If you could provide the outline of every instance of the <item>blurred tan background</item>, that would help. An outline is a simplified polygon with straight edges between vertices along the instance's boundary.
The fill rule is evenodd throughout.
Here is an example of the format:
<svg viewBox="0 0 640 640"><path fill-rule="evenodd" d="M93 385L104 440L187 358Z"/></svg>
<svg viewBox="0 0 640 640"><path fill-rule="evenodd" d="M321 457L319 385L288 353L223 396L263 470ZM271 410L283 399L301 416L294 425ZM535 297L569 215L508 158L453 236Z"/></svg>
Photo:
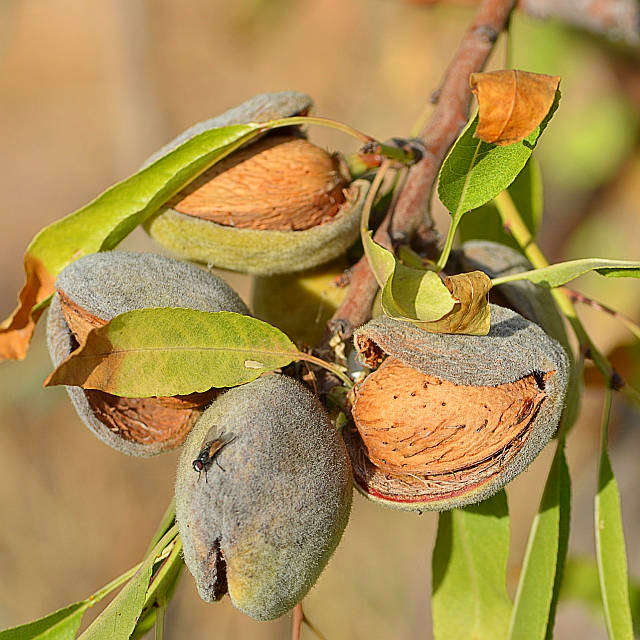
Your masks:
<svg viewBox="0 0 640 640"><path fill-rule="evenodd" d="M192 123L215 114L259 92L286 89L306 90L316 99L316 113L344 120L379 138L406 134L428 101L474 10L463 6L418 7L391 0L159 0L143 2L136 0L1 0L0 7L0 182L3 194L0 240L0 314L9 314L22 281L21 252L39 228L83 205L111 184L133 172L150 153ZM0 628L27 621L85 597L138 561L173 492L175 453L149 460L129 459L99 443L81 424L62 389L41 389L50 367L41 326L27 361L0 366ZM541 23L518 15L513 36L518 68L562 75L563 101L538 150L547 191L542 243L551 258L589 256L640 259L639 81L630 62L609 46L554 23ZM304 604L308 615L328 639L430 639L429 567L437 517L388 511L356 496L351 520L338 551ZM258 624L235 611L228 601L208 606L198 599L190 575L185 575L167 614L167 638L277 639L289 636L290 618ZM582 418L570 436L568 452L574 487L571 553L593 554L592 505L595 484L601 391L594 386L585 393ZM639 415L617 396L610 447L622 494L630 567L640 575ZM515 586L526 538L551 458L551 447L508 489L512 521L511 585ZM588 310L581 310L599 345L614 354L623 374L640 383L640 351L616 319ZM579 288L640 321L640 286L637 281L592 278L581 280ZM602 624L577 602L561 603L555 637L605 638ZM311 138L334 149L355 150L351 141L335 133L314 128ZM139 230L125 242L130 249L155 250ZM504 67L504 42L498 43L492 67ZM234 282L247 295L249 281L235 278Z"/></svg>

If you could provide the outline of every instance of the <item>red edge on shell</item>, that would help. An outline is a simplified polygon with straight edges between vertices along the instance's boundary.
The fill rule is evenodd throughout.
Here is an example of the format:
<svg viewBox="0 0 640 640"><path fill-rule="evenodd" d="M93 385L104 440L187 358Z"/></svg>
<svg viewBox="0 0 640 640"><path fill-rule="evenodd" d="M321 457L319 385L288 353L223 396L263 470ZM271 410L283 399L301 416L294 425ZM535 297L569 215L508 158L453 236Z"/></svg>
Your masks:
<svg viewBox="0 0 640 640"><path fill-rule="evenodd" d="M482 486L489 482L490 478L484 481L460 490L454 491L430 498L406 498L402 499L396 498L383 494L372 488L362 486L354 476L354 478L358 486L364 493L381 500L389 502L411 504L423 504L439 502L471 493Z"/></svg>

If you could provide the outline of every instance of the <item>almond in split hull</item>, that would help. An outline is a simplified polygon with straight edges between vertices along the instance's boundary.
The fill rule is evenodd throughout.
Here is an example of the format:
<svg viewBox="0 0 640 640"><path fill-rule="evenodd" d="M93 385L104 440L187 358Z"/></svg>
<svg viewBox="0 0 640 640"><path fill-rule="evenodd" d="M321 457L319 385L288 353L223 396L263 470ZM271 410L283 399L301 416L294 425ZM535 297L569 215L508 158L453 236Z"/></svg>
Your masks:
<svg viewBox="0 0 640 640"><path fill-rule="evenodd" d="M84 340L91 329L102 326L114 317L127 311L155 307L180 307L212 312L227 311L246 314L248 310L234 291L220 278L197 266L154 254L148 254L113 251L85 256L65 268L56 281L57 290L49 310L47 337L53 363L56 367ZM180 446L203 411L222 391L217 389L182 396L145 398L123 398L96 390L89 390L69 386L67 390L79 415L88 427L104 442L128 455L151 456Z"/></svg>
<svg viewBox="0 0 640 640"><path fill-rule="evenodd" d="M418 371L393 358L388 358L359 388L353 408L353 416L371 462L383 471L394 473L410 473L419 475L456 474L461 478L466 472L475 473L480 464L501 457L510 446L516 452L526 440L526 433L545 398L543 378L531 374L517 381L493 387L460 385ZM554 373L546 373L545 379Z"/></svg>
<svg viewBox="0 0 640 640"><path fill-rule="evenodd" d="M444 510L480 501L492 495L525 469L540 452L558 427L566 396L569 365L564 349L537 325L508 309L491 305L491 326L488 336L478 336L428 333L410 323L383 317L374 319L354 333L354 341L360 361L375 370L355 389L352 410L353 421L342 430L352 462L356 487L367 497L392 507L417 510Z"/></svg>
<svg viewBox="0 0 640 640"><path fill-rule="evenodd" d="M329 221L337 214L345 200L344 190L347 185L341 175L337 158L299 136L285 135L270 135L220 161L191 184L169 204L175 211L228 226L239 228L296 231L309 229Z"/></svg>

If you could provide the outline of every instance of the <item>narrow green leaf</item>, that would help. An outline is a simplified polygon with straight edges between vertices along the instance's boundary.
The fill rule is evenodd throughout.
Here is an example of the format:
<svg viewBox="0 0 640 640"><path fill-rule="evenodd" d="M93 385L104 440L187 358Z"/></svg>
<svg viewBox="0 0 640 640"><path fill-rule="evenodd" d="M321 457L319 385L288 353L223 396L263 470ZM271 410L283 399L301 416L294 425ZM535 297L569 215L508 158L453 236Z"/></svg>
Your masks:
<svg viewBox="0 0 640 640"><path fill-rule="evenodd" d="M574 279L591 271L595 271L605 276L616 277L627 277L640 278L640 262L592 258L587 258L554 264L546 267L509 275L493 280L493 285L497 286L504 283L519 280L527 280L536 284L550 288L559 287Z"/></svg>
<svg viewBox="0 0 640 640"><path fill-rule="evenodd" d="M373 240L371 230L361 234L366 255L369 263L379 285L382 288L393 273L397 262L395 256L388 250L377 243Z"/></svg>
<svg viewBox="0 0 640 640"><path fill-rule="evenodd" d="M474 640L500 640L507 637L512 606L506 590L506 568L509 549L509 520L506 495L503 490L494 496L476 505L441 513L439 517L438 531L432 559L432 610L434 639L439 640L469 639Z"/></svg>
<svg viewBox="0 0 640 640"><path fill-rule="evenodd" d="M167 507L157 528L147 550L147 554L151 552L156 545L160 540L175 523L175 499L173 498Z"/></svg>
<svg viewBox="0 0 640 640"><path fill-rule="evenodd" d="M480 207L488 202L512 183L528 161L543 131L557 107L559 96L558 91L556 101L544 121L523 141L505 146L486 143L474 137L478 121L478 116L474 117L453 146L442 166L439 175L438 192L440 199L455 219L459 219L462 214Z"/></svg>
<svg viewBox="0 0 640 640"><path fill-rule="evenodd" d="M143 608L146 594L152 574L152 570L157 557L177 534L177 526L169 531L147 557L137 572L105 609L83 633L79 636L79 640L129 640Z"/></svg>
<svg viewBox="0 0 640 640"><path fill-rule="evenodd" d="M606 391L602 422L601 443L601 452L598 475L598 491L595 498L595 525L596 553L600 582L600 586L608 635L611 640L632 640L633 636L626 551L622 522L619 491L608 454L608 430L612 397L612 391L608 387Z"/></svg>
<svg viewBox="0 0 640 640"><path fill-rule="evenodd" d="M510 624L509 640L542 640L552 636L555 608L568 542L570 511L570 479L564 453L564 441L560 439L548 476L538 512L535 517L531 530L519 582Z"/></svg>
<svg viewBox="0 0 640 640"><path fill-rule="evenodd" d="M159 566L155 568L145 598L144 607L147 608L154 605L157 602L165 599L166 595L174 589L180 575L184 566L182 555L182 544L181 539L177 537L169 555L163 560Z"/></svg>
<svg viewBox="0 0 640 640"><path fill-rule="evenodd" d="M84 613L89 606L88 601L82 601L61 609L38 620L6 630L0 632L0 640L73 640L81 623Z"/></svg>
<svg viewBox="0 0 640 640"><path fill-rule="evenodd" d="M71 354L49 377L45 385L65 384L99 389L115 395L130 397L173 396L205 391L213 387L229 387L252 381L264 373L286 365L295 360L299 352L289 338L277 328L251 317L229 312L208 312L179 308L150 308L130 311L115 317L107 324L90 332L84 345Z"/></svg>
<svg viewBox="0 0 640 640"><path fill-rule="evenodd" d="M84 612L131 578L140 567L138 565L113 580L87 599L68 606L33 622L9 629L0 632L0 640L73 640L80 625Z"/></svg>
<svg viewBox="0 0 640 640"><path fill-rule="evenodd" d="M540 168L536 158L532 154L523 169L507 189L532 237L536 236L542 220L543 206L543 188ZM493 200L463 217L458 228L458 238L461 243L471 240L480 239L489 240L503 244L520 251L519 246L505 228Z"/></svg>
<svg viewBox="0 0 640 640"><path fill-rule="evenodd" d="M157 604L169 601L176 587L184 566L182 555L182 541L177 537L169 555L163 559L159 566L155 567L145 598L141 615L132 635L132 638L140 637L155 624Z"/></svg>
<svg viewBox="0 0 640 640"><path fill-rule="evenodd" d="M604 619L599 580L598 568L594 559L586 557L572 557L567 559L560 591L560 599L578 601L584 605L588 610L604 623ZM640 636L640 579L631 579L629 584L631 609L634 633L636 637Z"/></svg>

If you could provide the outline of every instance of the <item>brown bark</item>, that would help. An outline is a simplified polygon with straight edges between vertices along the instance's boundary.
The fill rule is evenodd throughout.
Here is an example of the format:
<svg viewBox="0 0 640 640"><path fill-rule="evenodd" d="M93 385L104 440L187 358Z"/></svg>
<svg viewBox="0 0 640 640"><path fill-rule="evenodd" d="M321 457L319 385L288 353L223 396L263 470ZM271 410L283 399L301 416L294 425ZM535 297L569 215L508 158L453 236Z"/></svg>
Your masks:
<svg viewBox="0 0 640 640"><path fill-rule="evenodd" d="M471 96L469 84L469 75L482 69L500 33L505 26L516 0L483 0L473 21L467 30L436 94L436 108L420 136L427 149L425 155L410 171L394 210L389 212L386 220L376 233L375 239L382 244L388 244L389 236L396 242L408 242L421 224L430 227L429 202L431 192L440 167L449 149L466 123ZM365 257L352 268L350 288L343 303L336 312L329 324L330 330L348 338L354 329L369 318L372 303L377 290L377 283ZM387 224L390 230L387 234Z"/></svg>

